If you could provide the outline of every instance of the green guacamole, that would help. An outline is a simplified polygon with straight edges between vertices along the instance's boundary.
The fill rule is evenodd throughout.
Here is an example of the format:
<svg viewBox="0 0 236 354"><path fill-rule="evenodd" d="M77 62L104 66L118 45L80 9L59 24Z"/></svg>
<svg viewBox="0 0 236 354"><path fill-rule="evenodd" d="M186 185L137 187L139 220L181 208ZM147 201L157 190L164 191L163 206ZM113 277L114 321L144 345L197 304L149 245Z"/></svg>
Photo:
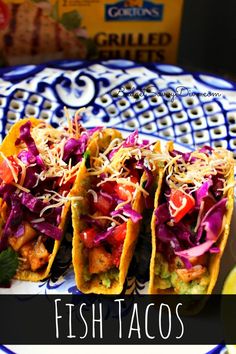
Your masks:
<svg viewBox="0 0 236 354"><path fill-rule="evenodd" d="M112 280L118 280L119 276L119 270L117 268L113 268L108 271L104 273L99 274L99 277L102 283L106 288L110 288L111 286Z"/></svg>
<svg viewBox="0 0 236 354"><path fill-rule="evenodd" d="M168 261L167 263L164 258L160 253L156 255L154 272L155 274L155 286L160 289L166 289L173 288L179 294L202 294L206 293L207 287L209 283L209 274L206 272L201 278L193 280L189 282L184 282L178 275L176 271L169 271ZM176 268L181 268L181 261L177 259L176 264L175 263Z"/></svg>

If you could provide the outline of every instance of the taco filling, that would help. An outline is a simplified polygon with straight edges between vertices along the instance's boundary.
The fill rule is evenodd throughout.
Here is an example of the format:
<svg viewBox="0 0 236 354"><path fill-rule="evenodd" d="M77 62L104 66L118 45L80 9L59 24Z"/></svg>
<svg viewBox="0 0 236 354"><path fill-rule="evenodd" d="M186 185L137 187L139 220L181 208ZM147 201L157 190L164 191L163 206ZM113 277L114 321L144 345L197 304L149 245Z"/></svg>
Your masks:
<svg viewBox="0 0 236 354"><path fill-rule="evenodd" d="M109 145L105 150L101 150L97 156L90 155L89 164L87 163L87 172L82 183L86 183L86 195L83 202L76 202L79 212L72 218L80 217L79 238L83 245L82 250L84 261L82 285L81 289L81 284L77 284L79 288L83 291L88 290L94 291L90 285L95 284L99 287L100 285L106 288L112 288L114 284L120 281L120 270L126 268L124 272L126 275L131 258L138 232L139 223L142 218L141 214L144 202L140 199L143 197L147 199L149 195L148 191L153 181L152 171L156 168L154 162L150 160L154 155L152 151L153 146L147 142L140 144L138 142L138 133L134 132L125 140L117 139L113 139ZM126 261L126 267L123 265Z"/></svg>
<svg viewBox="0 0 236 354"><path fill-rule="evenodd" d="M52 262L63 235L63 229L69 205L68 195L76 177L89 137L88 133L82 129L78 122L71 123L70 129L57 130L41 121L35 119L23 120L14 127L1 146L0 182L1 211L0 252L4 252L9 247L17 253L19 261L16 277L20 279L31 280L38 280L45 277L50 271L49 266ZM39 277L34 277L31 273L40 273ZM12 155L10 150L15 151ZM55 250L55 241L57 246Z"/></svg>
<svg viewBox="0 0 236 354"><path fill-rule="evenodd" d="M228 205L227 191L232 187L228 182L233 170L234 162L230 152L222 149L214 150L209 147L204 147L192 153L181 153L174 150L170 152L171 158L165 169L162 187L158 202L158 206L154 212L156 249L154 268L154 288L160 292L172 292L180 294L201 294L206 293L210 283L212 281L210 272L212 256L218 257L223 251L221 236L226 226L226 216Z"/></svg>

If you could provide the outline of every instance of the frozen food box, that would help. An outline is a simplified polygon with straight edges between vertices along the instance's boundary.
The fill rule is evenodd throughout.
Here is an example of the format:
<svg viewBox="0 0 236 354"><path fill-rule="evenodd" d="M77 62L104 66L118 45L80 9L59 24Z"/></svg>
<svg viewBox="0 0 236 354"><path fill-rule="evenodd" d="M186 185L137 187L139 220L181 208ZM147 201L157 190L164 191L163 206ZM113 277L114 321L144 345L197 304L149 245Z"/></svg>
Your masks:
<svg viewBox="0 0 236 354"><path fill-rule="evenodd" d="M160 1L128 0L123 1L105 0L0 0L0 65L33 64L52 60L65 59L109 59L124 58L143 62L148 61L157 61L175 63L177 53L181 20L183 0L166 0Z"/></svg>

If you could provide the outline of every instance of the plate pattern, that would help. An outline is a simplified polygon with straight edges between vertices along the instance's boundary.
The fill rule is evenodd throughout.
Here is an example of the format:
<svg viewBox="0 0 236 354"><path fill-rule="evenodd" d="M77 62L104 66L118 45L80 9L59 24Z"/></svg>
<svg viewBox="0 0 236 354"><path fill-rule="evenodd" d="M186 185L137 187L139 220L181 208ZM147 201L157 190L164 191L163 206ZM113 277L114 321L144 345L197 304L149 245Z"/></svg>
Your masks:
<svg viewBox="0 0 236 354"><path fill-rule="evenodd" d="M2 137L6 134L12 124L19 119L26 116L35 116L50 122L55 126L65 123L63 106L68 106L72 115L78 108L87 107L82 116L82 120L86 126L105 125L131 130L138 128L141 132L160 136L169 139L174 139L180 143L194 146L209 143L214 147L223 146L233 151L236 158L236 84L214 76L205 75L200 73L189 73L180 67L161 64L154 64L143 65L125 60L112 60L100 62L63 61L36 66L32 65L2 69L0 73L0 130Z"/></svg>

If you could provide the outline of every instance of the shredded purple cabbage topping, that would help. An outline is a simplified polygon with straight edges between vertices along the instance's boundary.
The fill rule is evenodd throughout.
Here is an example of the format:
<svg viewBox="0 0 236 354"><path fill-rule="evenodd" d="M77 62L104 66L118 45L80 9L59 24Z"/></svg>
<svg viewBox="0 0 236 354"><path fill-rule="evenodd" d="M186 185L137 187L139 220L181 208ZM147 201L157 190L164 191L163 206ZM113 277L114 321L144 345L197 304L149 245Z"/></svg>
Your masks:
<svg viewBox="0 0 236 354"><path fill-rule="evenodd" d="M21 200L21 204L31 211L37 214L39 214L43 208L49 205L49 203L46 203L39 199L38 199L35 197L30 193L22 192Z"/></svg>
<svg viewBox="0 0 236 354"><path fill-rule="evenodd" d="M195 207L184 216L182 220L177 223L172 222L169 209L168 185L164 183L164 189L162 195L165 195L166 202L162 202L155 211L156 219L156 223L157 251L162 252L169 261L177 255L184 261L185 265L191 257L198 257L208 252L213 253L219 253L220 249L215 245L221 233L224 222L224 216L226 212L227 198L223 198L223 194L224 178L219 173L208 177L206 181L192 195L195 200ZM183 153L173 149L170 155L174 157L180 155L183 160L187 163L193 163L197 159L191 156L191 152L187 153ZM213 149L208 146L204 146L198 151L207 155L211 155Z"/></svg>
<svg viewBox="0 0 236 354"><path fill-rule="evenodd" d="M62 230L52 224L45 221L41 222L36 222L32 221L31 223L33 227L41 233L56 240L61 240L62 236Z"/></svg>
<svg viewBox="0 0 236 354"><path fill-rule="evenodd" d="M122 143L119 147L119 148L114 149L108 154L109 159L112 159L115 154L122 148L133 147L137 146L137 145L141 147L141 146L142 145L138 144L138 130L136 130L128 136Z"/></svg>
<svg viewBox="0 0 236 354"><path fill-rule="evenodd" d="M79 162L82 158L87 146L89 137L88 136L86 133L83 133L78 139L72 138L67 141L65 145L64 150L63 160L67 163L72 156L75 158L76 156L76 162Z"/></svg>
<svg viewBox="0 0 236 354"><path fill-rule="evenodd" d="M115 227L111 227L113 228L109 228L107 231L101 232L100 232L95 236L94 241L94 245L98 245L103 241L107 239L111 234L112 236L112 232L113 232Z"/></svg>
<svg viewBox="0 0 236 354"><path fill-rule="evenodd" d="M57 191L58 185L58 178L47 178L42 181L38 179L38 176L46 167L41 156L40 156L34 140L31 134L31 122L29 121L20 127L20 135L15 144L18 145L22 142L26 143L26 148L20 152L17 156L26 167L26 174L23 187L30 189L30 193L24 192L16 193L16 188L10 184L2 184L0 187L0 196L7 205L7 218L0 240L0 252L8 246L7 238L12 235L19 237L23 235L24 231L24 223L29 222L32 227L40 232L40 234L45 235L56 240L60 240L62 236L62 231L59 227L61 220L62 207L54 207L49 209L40 217L41 211L46 207L55 203L53 200L49 202L44 202L38 197L45 193L45 189ZM63 160L68 162L71 157L76 164L81 159L86 149L88 141L88 135L85 131L78 139L69 138L65 145Z"/></svg>
<svg viewBox="0 0 236 354"><path fill-rule="evenodd" d="M213 183L211 178L209 178L206 182L202 184L202 185L195 193L195 198L196 206L199 207L200 207L202 200L209 195L209 190Z"/></svg>
<svg viewBox="0 0 236 354"><path fill-rule="evenodd" d="M37 148L34 140L31 135L30 130L32 125L30 121L29 121L20 127L20 136L18 140L17 138L16 145L23 141L26 145L29 151L35 156L39 155L39 152Z"/></svg>
<svg viewBox="0 0 236 354"><path fill-rule="evenodd" d="M212 189L213 183L210 177L194 194L197 206L179 222L173 225L171 223L171 218L169 210L168 202L162 204L155 210L156 220L156 224L157 250L165 254L167 259L169 260L176 255L181 257L183 259L188 260L192 257L197 257L202 255L207 252L214 253L218 253L219 249L215 244L222 231L223 224L226 211L227 198L224 198L217 202L216 198L213 195ZM209 208L205 210L203 205L204 213L200 212L199 210L201 203L208 203L205 206ZM195 230L196 221L198 224L197 230ZM209 197L213 201L209 204Z"/></svg>
<svg viewBox="0 0 236 354"><path fill-rule="evenodd" d="M137 211L133 210L130 204L126 204L121 208L110 213L112 217L117 215L122 214L128 217L135 223L136 223L143 218L142 217Z"/></svg>

